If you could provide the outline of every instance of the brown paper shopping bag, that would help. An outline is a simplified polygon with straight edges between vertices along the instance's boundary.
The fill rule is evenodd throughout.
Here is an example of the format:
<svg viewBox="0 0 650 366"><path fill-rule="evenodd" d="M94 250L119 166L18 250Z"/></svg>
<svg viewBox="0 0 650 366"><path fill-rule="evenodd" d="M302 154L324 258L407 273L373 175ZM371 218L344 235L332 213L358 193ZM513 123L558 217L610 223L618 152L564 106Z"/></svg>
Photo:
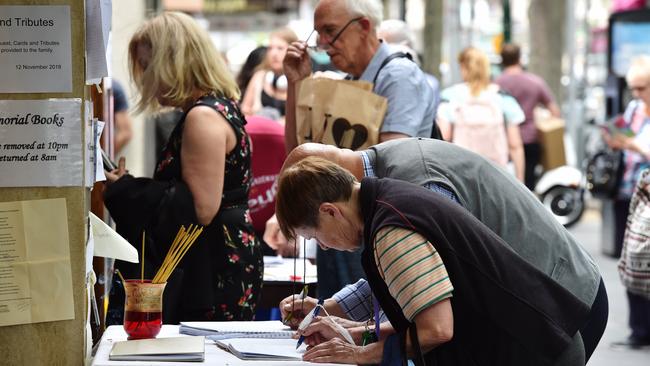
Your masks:
<svg viewBox="0 0 650 366"><path fill-rule="evenodd" d="M379 133L387 107L387 99L371 92L372 84L367 82L360 81L338 80L323 78L307 78L299 83L297 92L296 123L297 139L299 143L312 142L317 142L355 150L363 149L378 143Z"/></svg>

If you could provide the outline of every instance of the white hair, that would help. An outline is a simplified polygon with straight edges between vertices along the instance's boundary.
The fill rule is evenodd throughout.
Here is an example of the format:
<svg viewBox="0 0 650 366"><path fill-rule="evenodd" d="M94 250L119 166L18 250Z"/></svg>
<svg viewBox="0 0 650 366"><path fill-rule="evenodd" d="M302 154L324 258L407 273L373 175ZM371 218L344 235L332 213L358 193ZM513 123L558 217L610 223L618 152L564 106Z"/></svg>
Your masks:
<svg viewBox="0 0 650 366"><path fill-rule="evenodd" d="M626 80L628 84L634 79L643 79L646 83L650 83L650 56L646 55L642 55L637 57L632 60L630 66L626 75Z"/></svg>
<svg viewBox="0 0 650 366"><path fill-rule="evenodd" d="M345 0L345 4L348 11L352 16L363 16L368 18L373 28L377 29L378 25L382 22L383 16L383 5L381 1L377 0Z"/></svg>
<svg viewBox="0 0 650 366"><path fill-rule="evenodd" d="M381 22L377 30L380 37L389 44L397 44L406 46L413 49L413 35L408 25L405 21L396 19L388 19Z"/></svg>

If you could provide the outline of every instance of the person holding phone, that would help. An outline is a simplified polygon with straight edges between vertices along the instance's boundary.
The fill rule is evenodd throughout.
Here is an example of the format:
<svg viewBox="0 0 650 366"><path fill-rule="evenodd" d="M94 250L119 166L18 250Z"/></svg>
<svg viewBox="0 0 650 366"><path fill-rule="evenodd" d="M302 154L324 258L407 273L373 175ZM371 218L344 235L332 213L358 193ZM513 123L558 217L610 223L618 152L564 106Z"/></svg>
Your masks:
<svg viewBox="0 0 650 366"><path fill-rule="evenodd" d="M618 193L614 200L615 230L615 246L617 257L621 253L633 190L642 170L650 165L650 56L645 55L633 60L627 73L626 80L634 98L628 105L623 116L623 129L630 131L629 135L625 133L607 132L603 133L604 140L611 148L623 150L624 170ZM650 345L650 300L639 295L628 291L629 317L630 335L624 340L615 343L614 345L635 348Z"/></svg>

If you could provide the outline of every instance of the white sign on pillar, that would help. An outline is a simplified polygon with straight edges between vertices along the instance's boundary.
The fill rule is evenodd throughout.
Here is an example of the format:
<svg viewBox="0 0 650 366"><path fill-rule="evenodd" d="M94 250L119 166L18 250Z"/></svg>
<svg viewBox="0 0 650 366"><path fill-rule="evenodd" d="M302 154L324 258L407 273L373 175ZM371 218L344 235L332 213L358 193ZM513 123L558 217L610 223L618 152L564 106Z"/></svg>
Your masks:
<svg viewBox="0 0 650 366"><path fill-rule="evenodd" d="M82 150L84 142L82 135L81 110L82 106L81 99L23 100L4 100L0 102L0 187L38 187L61 186L84 186L83 168L84 164Z"/></svg>
<svg viewBox="0 0 650 366"><path fill-rule="evenodd" d="M67 93L72 92L71 33L70 7L66 5L57 6L31 5L23 6L0 6L0 93L50 93L60 92Z"/></svg>

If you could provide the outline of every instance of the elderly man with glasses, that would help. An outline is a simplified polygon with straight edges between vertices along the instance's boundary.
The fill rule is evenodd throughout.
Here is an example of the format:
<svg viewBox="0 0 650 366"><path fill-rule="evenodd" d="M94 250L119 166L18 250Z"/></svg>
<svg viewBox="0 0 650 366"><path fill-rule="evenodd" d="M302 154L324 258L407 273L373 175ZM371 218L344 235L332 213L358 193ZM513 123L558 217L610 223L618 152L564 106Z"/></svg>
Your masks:
<svg viewBox="0 0 650 366"><path fill-rule="evenodd" d="M376 29L382 19L382 3L377 0L320 0L316 6L314 16L314 30L305 41L295 42L290 45L284 60L284 69L288 82L285 133L286 151L290 151L298 145L296 134L296 83L312 74L312 66L308 43L309 39L315 39L317 49L327 52L333 65L343 72L348 73L348 78L374 82L373 92L388 99L387 109L379 135L380 142L403 137L431 137L435 116L435 97L434 92L427 82L424 74L414 62L406 58L400 57L389 59L396 51L378 39ZM319 249L317 256L319 279L319 293L327 298L346 284L355 282L364 275L359 263L358 253L341 253L325 252Z"/></svg>
<svg viewBox="0 0 650 366"><path fill-rule="evenodd" d="M380 133L380 141L412 136L430 137L435 117L435 97L422 72L415 63L405 58L394 58L381 69L382 63L394 52L388 45L381 42L377 36L376 29L382 18L382 6L379 0L321 0L316 7L314 15L314 30L309 38L316 36L317 48L327 52L333 65L353 79L358 79L372 82L377 75L373 92L388 99L388 106ZM285 135L288 152L297 145L296 132L295 107L296 100L295 85L299 81L311 75L312 68L307 41L293 43L289 48L284 61L285 73L289 82Z"/></svg>

